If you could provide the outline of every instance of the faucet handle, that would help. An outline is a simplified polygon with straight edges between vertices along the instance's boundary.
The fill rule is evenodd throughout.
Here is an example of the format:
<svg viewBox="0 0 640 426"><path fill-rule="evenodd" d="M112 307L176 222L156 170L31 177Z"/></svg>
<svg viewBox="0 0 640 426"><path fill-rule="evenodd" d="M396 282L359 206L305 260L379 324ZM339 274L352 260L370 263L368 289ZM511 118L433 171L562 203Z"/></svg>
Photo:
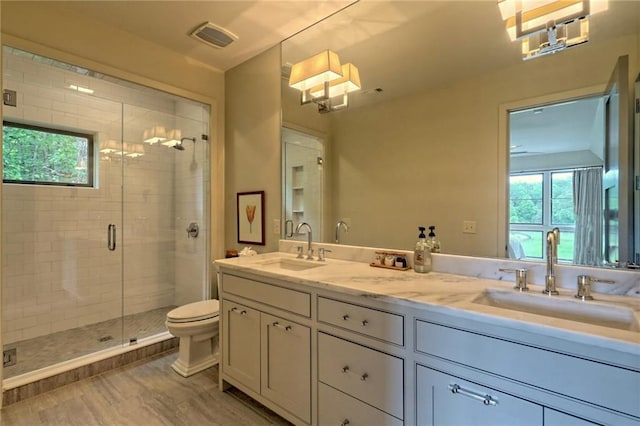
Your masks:
<svg viewBox="0 0 640 426"><path fill-rule="evenodd" d="M325 261L325 255L327 252L331 252L332 251L323 247L320 247L318 250L318 261Z"/></svg>
<svg viewBox="0 0 640 426"><path fill-rule="evenodd" d="M515 278L516 284L513 288L520 291L520 292L524 292L530 290L527 286L527 269L521 268L513 269L503 268L498 269L504 272L515 272Z"/></svg>
<svg viewBox="0 0 640 426"><path fill-rule="evenodd" d="M593 277L586 275L579 275L577 278L577 292L574 297L585 301L595 299L591 295L591 283L595 282L609 283L612 284L616 282L612 280L601 279Z"/></svg>
<svg viewBox="0 0 640 426"><path fill-rule="evenodd" d="M297 258L303 258L303 246L298 246L296 247L297 251Z"/></svg>

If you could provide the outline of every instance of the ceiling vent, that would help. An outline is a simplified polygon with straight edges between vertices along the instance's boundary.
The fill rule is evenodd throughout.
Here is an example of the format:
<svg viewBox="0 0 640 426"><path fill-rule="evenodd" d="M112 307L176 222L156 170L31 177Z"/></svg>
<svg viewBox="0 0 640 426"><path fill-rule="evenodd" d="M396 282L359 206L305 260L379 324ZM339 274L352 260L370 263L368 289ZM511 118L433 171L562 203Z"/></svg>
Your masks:
<svg viewBox="0 0 640 426"><path fill-rule="evenodd" d="M191 36L207 44L216 48L224 48L239 38L236 35L222 28L217 26L210 22L205 22L194 30L191 34Z"/></svg>

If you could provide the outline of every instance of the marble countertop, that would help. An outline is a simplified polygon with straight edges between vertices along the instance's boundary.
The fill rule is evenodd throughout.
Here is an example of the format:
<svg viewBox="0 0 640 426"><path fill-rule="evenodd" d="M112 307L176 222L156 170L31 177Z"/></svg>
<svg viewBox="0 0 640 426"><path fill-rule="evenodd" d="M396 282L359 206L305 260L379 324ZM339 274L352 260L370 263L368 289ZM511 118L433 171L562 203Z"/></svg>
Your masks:
<svg viewBox="0 0 640 426"><path fill-rule="evenodd" d="M560 296L547 296L542 293L543 286L531 285L528 293L519 293L513 289L513 282L438 272L421 274L411 270L403 271L372 267L368 263L334 259L329 259L325 262L296 260L294 254L275 252L253 256L216 260L216 264L228 271L242 271L285 281L292 284L300 284L417 308L428 309L452 316L542 335L619 351L635 357L640 355L640 298L595 293L596 300L584 302L573 297L575 291L560 289ZM575 312L585 306L590 310L614 312L616 316L626 316L632 325L629 329L616 328L492 306L478 302L488 291L512 299L516 296L528 298L538 305L553 304L562 304ZM277 267L272 263L278 259L286 259L323 265L308 269L293 271Z"/></svg>

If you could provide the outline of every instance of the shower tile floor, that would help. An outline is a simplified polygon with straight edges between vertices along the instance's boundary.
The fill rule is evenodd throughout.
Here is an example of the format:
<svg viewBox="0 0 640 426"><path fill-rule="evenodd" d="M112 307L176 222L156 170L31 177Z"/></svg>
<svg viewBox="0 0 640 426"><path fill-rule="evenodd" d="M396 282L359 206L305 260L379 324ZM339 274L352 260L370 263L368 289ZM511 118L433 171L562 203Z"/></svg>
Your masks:
<svg viewBox="0 0 640 426"><path fill-rule="evenodd" d="M168 306L136 314L124 316L124 336L123 338L123 319L119 318L72 329L9 344L4 346L4 350L15 348L17 355L17 361L15 365L4 368L4 378L9 378L102 350L120 346L121 343L128 343L130 338L135 337L141 339L166 331L165 321L167 313L176 306Z"/></svg>

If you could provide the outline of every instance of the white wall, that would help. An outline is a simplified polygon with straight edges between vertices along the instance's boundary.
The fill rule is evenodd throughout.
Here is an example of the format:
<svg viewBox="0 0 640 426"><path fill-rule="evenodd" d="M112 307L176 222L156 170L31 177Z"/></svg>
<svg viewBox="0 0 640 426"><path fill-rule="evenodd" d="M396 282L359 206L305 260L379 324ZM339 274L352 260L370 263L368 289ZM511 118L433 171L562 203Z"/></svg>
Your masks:
<svg viewBox="0 0 640 426"><path fill-rule="evenodd" d="M273 233L273 219L280 220L281 212L281 158L280 135L281 118L280 109L280 46L277 46L260 55L228 71L225 76L226 81L225 114L226 118L225 187L225 245L227 249L240 249L247 244L237 243L237 219L236 196L237 192L258 191L265 190L265 246L252 246L259 252L277 251L278 247L279 234Z"/></svg>

